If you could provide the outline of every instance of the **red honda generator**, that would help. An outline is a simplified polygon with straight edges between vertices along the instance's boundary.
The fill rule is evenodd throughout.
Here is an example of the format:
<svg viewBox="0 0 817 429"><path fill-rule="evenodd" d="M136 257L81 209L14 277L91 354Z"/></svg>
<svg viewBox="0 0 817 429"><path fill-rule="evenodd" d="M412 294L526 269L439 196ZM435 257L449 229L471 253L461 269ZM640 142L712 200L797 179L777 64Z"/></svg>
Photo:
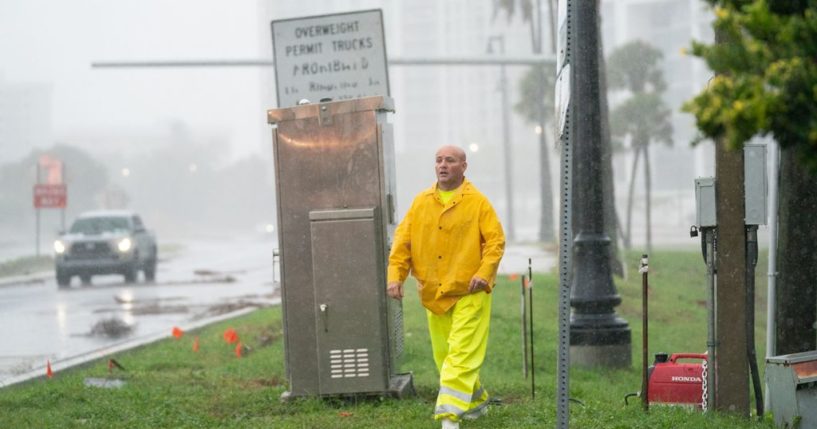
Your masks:
<svg viewBox="0 0 817 429"><path fill-rule="evenodd" d="M687 353L676 353L669 356L665 353L656 353L654 364L648 369L648 394L647 398L649 403L659 403L677 405L689 405L697 407L702 407L704 389L705 383L704 364L707 360L707 354ZM678 363L682 359L695 359L701 361L693 363Z"/></svg>

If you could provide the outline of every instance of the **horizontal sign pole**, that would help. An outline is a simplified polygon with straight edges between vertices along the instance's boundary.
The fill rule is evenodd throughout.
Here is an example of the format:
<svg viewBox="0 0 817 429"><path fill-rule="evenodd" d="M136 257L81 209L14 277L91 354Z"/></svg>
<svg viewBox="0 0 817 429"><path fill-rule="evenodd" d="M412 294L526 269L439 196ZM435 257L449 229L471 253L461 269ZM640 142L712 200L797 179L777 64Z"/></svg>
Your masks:
<svg viewBox="0 0 817 429"><path fill-rule="evenodd" d="M388 64L394 66L506 66L555 65L557 60L552 56L475 56L473 57L398 57L389 59ZM90 63L92 68L171 68L194 67L271 67L275 65L272 60L252 59L238 59L234 60L187 60L173 61L169 60L125 61L103 61Z"/></svg>

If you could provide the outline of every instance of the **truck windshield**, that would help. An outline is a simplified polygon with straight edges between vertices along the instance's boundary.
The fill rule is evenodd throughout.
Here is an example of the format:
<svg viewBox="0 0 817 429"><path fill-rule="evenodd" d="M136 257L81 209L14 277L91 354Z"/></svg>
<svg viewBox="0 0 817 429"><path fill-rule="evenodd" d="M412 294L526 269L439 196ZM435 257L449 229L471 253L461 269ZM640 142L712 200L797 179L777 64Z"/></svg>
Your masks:
<svg viewBox="0 0 817 429"><path fill-rule="evenodd" d="M78 219L71 225L70 233L87 234L99 234L107 232L129 231L129 225L127 217L93 217L91 218L86 218Z"/></svg>

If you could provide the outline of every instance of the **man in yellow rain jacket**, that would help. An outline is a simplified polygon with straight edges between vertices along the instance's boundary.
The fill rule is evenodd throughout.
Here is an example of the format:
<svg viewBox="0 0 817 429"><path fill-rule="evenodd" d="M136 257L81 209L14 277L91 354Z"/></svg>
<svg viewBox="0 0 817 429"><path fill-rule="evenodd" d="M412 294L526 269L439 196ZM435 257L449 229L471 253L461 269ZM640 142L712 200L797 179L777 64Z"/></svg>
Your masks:
<svg viewBox="0 0 817 429"><path fill-rule="evenodd" d="M434 414L435 419L442 420L442 428L458 428L461 418L475 418L487 413L488 394L479 381L479 373L486 351L491 309L491 292L505 243L502 227L489 201L463 176L467 166L465 151L457 147L445 146L436 151L436 169L437 183L417 196L396 231L389 260L387 293L394 299L403 299L403 283L410 272L417 279L421 301L426 309L434 359L440 374L440 386Z"/></svg>

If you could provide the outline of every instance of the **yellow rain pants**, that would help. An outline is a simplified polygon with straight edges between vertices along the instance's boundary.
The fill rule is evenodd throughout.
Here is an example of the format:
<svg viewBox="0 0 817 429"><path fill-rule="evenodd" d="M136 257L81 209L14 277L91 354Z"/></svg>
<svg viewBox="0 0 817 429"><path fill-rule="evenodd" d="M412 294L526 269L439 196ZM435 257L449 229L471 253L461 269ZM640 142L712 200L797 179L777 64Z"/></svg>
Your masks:
<svg viewBox="0 0 817 429"><path fill-rule="evenodd" d="M439 420L445 418L458 422L463 414L476 412L487 405L488 394L479 381L479 372L486 353L491 311L491 294L480 292L462 296L453 307L443 314L439 315L427 310L428 323L434 358L440 374L440 388L434 414L435 419Z"/></svg>

